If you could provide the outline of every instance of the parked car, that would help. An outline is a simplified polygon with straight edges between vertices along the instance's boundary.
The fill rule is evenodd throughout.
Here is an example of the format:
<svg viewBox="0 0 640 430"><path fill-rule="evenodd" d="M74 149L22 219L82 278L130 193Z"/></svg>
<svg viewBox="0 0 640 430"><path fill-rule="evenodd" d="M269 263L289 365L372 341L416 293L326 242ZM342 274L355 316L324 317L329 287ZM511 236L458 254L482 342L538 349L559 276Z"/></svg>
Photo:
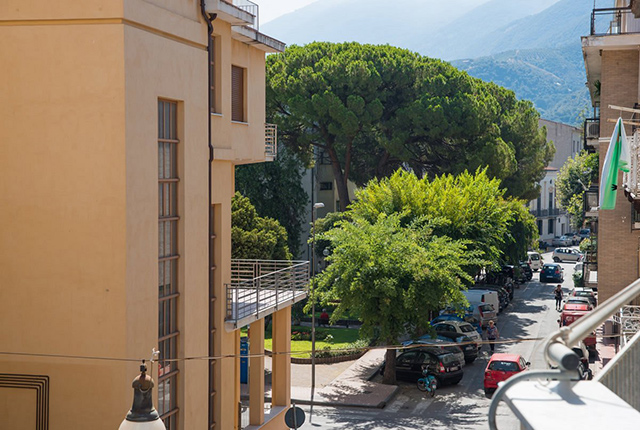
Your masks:
<svg viewBox="0 0 640 430"><path fill-rule="evenodd" d="M575 271L573 272L578 272L582 274L583 273L584 263L581 261L580 261L576 263L573 269Z"/></svg>
<svg viewBox="0 0 640 430"><path fill-rule="evenodd" d="M460 362L465 361L465 356L461 347L456 345L452 345L452 341L449 339L444 340L438 339L433 339L428 336L426 336L417 340L412 340L401 343L403 346L420 345L419 349L427 350L436 354L443 354L450 353Z"/></svg>
<svg viewBox="0 0 640 430"><path fill-rule="evenodd" d="M471 305L477 305L485 303L493 305L497 312L499 309L499 297L497 292L488 290L467 290L462 292L463 294Z"/></svg>
<svg viewBox="0 0 640 430"><path fill-rule="evenodd" d="M583 260L584 256L579 250L571 248L556 248L553 252L552 257L554 262L572 261L577 262Z"/></svg>
<svg viewBox="0 0 640 430"><path fill-rule="evenodd" d="M568 305L570 310L591 310L595 307L588 298L584 297L574 297L570 296L565 302L563 308L567 307ZM583 309L577 306L584 306L586 305L588 309Z"/></svg>
<svg viewBox="0 0 640 430"><path fill-rule="evenodd" d="M481 303L473 303L464 310L466 314L470 314L479 321L481 328L486 327L489 321L492 320L496 322L498 318L498 314L497 309L494 308L493 305ZM461 310L453 306L448 306L440 312L443 315L456 315L463 310ZM482 330L478 331L481 335Z"/></svg>
<svg viewBox="0 0 640 430"><path fill-rule="evenodd" d="M435 351L426 346L425 347L415 348L399 353L396 358L396 378L414 382L423 376L422 367L426 366L432 371L436 378L439 386L456 384L460 382L464 373L462 369L463 363L458 359L452 353ZM386 362L383 362L379 373L384 374Z"/></svg>
<svg viewBox="0 0 640 430"><path fill-rule="evenodd" d="M571 324L591 311L587 309L589 305L583 304L580 305L572 304L569 305L565 305L560 315L560 319L558 321L560 326L566 326ZM583 339L583 341L586 347L591 350L595 350L596 344L596 339L595 332L592 332L590 335ZM579 307L583 307L580 309L575 309Z"/></svg>
<svg viewBox="0 0 640 430"><path fill-rule="evenodd" d="M581 239L578 233L570 232L565 234L567 235L566 236L572 239L572 245L577 245L580 243Z"/></svg>
<svg viewBox="0 0 640 430"><path fill-rule="evenodd" d="M456 333L459 335L465 335L471 338L474 342L481 343L482 337L469 323L460 321L448 321L435 324L432 326L438 334L447 332L450 333Z"/></svg>
<svg viewBox="0 0 640 430"><path fill-rule="evenodd" d="M586 238L590 238L591 232L592 231L588 228L584 228L586 229L581 229L578 234L581 240L582 240Z"/></svg>
<svg viewBox="0 0 640 430"><path fill-rule="evenodd" d="M485 290L494 291L498 294L499 302L499 312L501 312L507 307L511 300L511 297L508 291L503 287L492 285L481 284L477 284L469 289L470 290Z"/></svg>
<svg viewBox="0 0 640 430"><path fill-rule="evenodd" d="M463 316L462 317L458 314L454 313L452 309L449 313L443 313L431 320L431 324L433 325L440 322L451 321L451 320L458 321L462 321L467 322L473 326L480 335L482 335L482 327L480 323L479 319L472 315L473 309L466 308Z"/></svg>
<svg viewBox="0 0 640 430"><path fill-rule="evenodd" d="M540 275L540 282L544 283L549 282L556 282L561 283L564 281L564 277L563 268L559 264L555 263L547 263L543 265Z"/></svg>
<svg viewBox="0 0 640 430"><path fill-rule="evenodd" d="M473 362L477 358L479 349L482 346L477 343L470 337L466 335L460 335L459 333L449 332L437 332L437 340L445 341L450 343L453 342L457 343L459 348L462 349L463 357L465 364L469 364Z"/></svg>
<svg viewBox="0 0 640 430"><path fill-rule="evenodd" d="M570 297L579 298L584 298L588 299L592 306L596 307L597 303L597 299L595 293L590 289L580 288L576 288L570 293Z"/></svg>
<svg viewBox="0 0 640 430"><path fill-rule="evenodd" d="M524 280L523 282L532 280L533 275L533 271L531 267L530 263L522 261L522 262L518 263L520 264L521 273Z"/></svg>
<svg viewBox="0 0 640 430"><path fill-rule="evenodd" d="M593 305L592 307L588 300L584 300L568 299L562 307L562 311L588 311L593 310Z"/></svg>
<svg viewBox="0 0 640 430"><path fill-rule="evenodd" d="M561 235L563 236L553 238L552 243L553 246L571 246L573 243L572 238L569 237L565 235Z"/></svg>
<svg viewBox="0 0 640 430"><path fill-rule="evenodd" d="M486 366L484 377L484 387L485 395L489 397L494 393L498 386L498 383L506 380L513 375L527 370L530 366L530 362L525 361L523 357L517 354L494 353Z"/></svg>
<svg viewBox="0 0 640 430"><path fill-rule="evenodd" d="M541 255L537 252L534 251L530 251L527 253L528 257L528 261L533 271L537 271L541 269L542 265L542 259Z"/></svg>
<svg viewBox="0 0 640 430"><path fill-rule="evenodd" d="M577 368L579 376L581 380L590 380L593 378L593 374L589 364L589 358L590 354L586 346L583 341L579 341L576 345L571 348L575 354L579 357L580 361L578 368ZM551 368L556 369L558 366L551 366Z"/></svg>

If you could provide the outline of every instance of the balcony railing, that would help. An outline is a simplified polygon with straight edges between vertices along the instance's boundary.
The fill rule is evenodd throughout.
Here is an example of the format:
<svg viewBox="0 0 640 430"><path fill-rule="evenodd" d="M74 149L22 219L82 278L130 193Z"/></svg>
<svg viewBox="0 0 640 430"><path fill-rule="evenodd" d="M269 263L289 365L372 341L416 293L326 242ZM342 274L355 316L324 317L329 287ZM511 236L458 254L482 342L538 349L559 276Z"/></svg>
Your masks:
<svg viewBox="0 0 640 430"><path fill-rule="evenodd" d="M640 33L640 19L636 19L629 6L620 8L611 8L593 9L591 17L591 30L590 34L594 36L617 35L621 34Z"/></svg>
<svg viewBox="0 0 640 430"><path fill-rule="evenodd" d="M621 322L624 315L640 322L637 311L626 304L640 296L640 279L638 279L592 311L569 326L564 327L547 337L544 354L551 364L557 366L558 370L532 370L515 375L500 385L494 395L489 410L489 429L496 429L496 413L498 404L503 398L519 419L523 428L536 429L575 427L580 428L596 428L600 426L610 428L628 428L640 422L640 385L635 377L640 369L640 333L636 333L617 355L603 369L593 381L578 381L579 358L570 348L589 335L606 321L617 315Z"/></svg>
<svg viewBox="0 0 640 430"><path fill-rule="evenodd" d="M259 6L255 3L248 0L224 0L226 1L254 16L255 18L254 23L255 24L249 27L256 29L255 30L259 31Z"/></svg>
<svg viewBox="0 0 640 430"><path fill-rule="evenodd" d="M226 314L225 321L233 323L235 327L243 326L247 323L263 317L272 313L283 306L288 306L306 297L309 280L309 261L269 260L231 260L231 283L226 285Z"/></svg>
<svg viewBox="0 0 640 430"><path fill-rule="evenodd" d="M272 161L276 158L277 154L277 124L270 124L266 123L265 126L265 156L268 161Z"/></svg>

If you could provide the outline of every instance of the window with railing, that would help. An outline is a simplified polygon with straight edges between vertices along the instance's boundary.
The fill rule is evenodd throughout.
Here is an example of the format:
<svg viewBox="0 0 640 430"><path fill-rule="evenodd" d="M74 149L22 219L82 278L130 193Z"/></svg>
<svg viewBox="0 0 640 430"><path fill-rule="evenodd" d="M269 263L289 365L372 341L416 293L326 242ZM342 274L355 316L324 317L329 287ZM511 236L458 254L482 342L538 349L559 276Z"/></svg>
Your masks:
<svg viewBox="0 0 640 430"><path fill-rule="evenodd" d="M177 310L179 293L177 272L179 255L178 250L177 232L179 219L178 212L178 194L177 147L179 142L177 132L177 102L158 100L158 213L159 217L158 232L159 243L158 290L158 345L160 353L158 380L158 410L167 430L177 430L177 376L179 372L177 362L172 360L178 358L178 343Z"/></svg>

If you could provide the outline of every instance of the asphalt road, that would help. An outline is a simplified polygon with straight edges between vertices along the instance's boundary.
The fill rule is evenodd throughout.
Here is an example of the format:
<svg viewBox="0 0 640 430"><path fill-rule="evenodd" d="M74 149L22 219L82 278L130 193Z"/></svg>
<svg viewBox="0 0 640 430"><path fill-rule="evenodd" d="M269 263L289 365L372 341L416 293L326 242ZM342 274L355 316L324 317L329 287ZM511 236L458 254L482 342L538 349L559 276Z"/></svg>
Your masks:
<svg viewBox="0 0 640 430"><path fill-rule="evenodd" d="M414 383L399 382L400 390L391 402L383 409L315 407L310 421L309 406L303 407L308 418L301 429L323 428L328 429L378 430L399 429L488 429L487 412L491 401L484 396L483 385L484 371L488 358L485 353L473 363L464 367L464 376L459 385L439 388L434 399L417 390ZM553 290L556 284L542 284L538 282L540 272L535 272L532 281L515 290L514 300L499 316L498 327L503 344L496 346L496 352L506 352L520 354L531 363L531 369L547 369L543 356L542 341L529 339L543 338L557 329L558 313L555 309ZM505 404L501 404L498 410L497 424L500 430L519 430L521 425ZM565 272L563 288L566 294L573 285L572 278L574 263L562 263ZM544 262L552 262L551 253L543 254ZM482 351L488 351L488 346L483 346ZM519 340L513 343L506 343L511 340Z"/></svg>

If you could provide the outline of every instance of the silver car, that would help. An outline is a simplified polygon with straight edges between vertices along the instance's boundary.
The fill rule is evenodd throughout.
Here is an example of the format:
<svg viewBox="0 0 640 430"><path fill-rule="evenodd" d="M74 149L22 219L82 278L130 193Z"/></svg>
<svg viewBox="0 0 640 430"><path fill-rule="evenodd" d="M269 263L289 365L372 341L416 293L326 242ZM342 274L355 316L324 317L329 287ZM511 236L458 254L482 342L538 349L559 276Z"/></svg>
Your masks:
<svg viewBox="0 0 640 430"><path fill-rule="evenodd" d="M575 262L582 261L584 256L577 249L569 248L556 248L553 252L553 261L556 262L572 261Z"/></svg>

